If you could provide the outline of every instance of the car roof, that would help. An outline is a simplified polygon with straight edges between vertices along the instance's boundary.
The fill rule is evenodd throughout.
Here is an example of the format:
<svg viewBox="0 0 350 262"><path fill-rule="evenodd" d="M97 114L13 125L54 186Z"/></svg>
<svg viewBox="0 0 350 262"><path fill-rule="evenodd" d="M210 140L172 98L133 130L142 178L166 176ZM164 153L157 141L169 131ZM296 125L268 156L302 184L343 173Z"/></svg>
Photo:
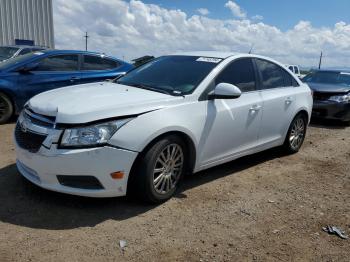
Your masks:
<svg viewBox="0 0 350 262"><path fill-rule="evenodd" d="M226 52L214 51L192 51L190 52L179 52L172 54L174 55L189 56L193 56L208 57L219 58L224 59L233 56L239 55L243 55L243 53Z"/></svg>
<svg viewBox="0 0 350 262"><path fill-rule="evenodd" d="M93 55L102 56L121 62L119 63L124 63L128 64L128 62L122 60L114 56L108 55L103 53L90 51L76 50L68 50L50 49L45 49L43 50L36 51L33 53L41 53L51 55L55 55L55 54L59 55L64 54L80 54Z"/></svg>
<svg viewBox="0 0 350 262"><path fill-rule="evenodd" d="M189 52L178 52L171 55L192 56L206 57L215 58L226 59L230 57L247 57L265 59L270 61L282 65L280 66L284 66L284 65L273 59L261 55L245 53L233 52L228 52L210 51L193 51Z"/></svg>
<svg viewBox="0 0 350 262"><path fill-rule="evenodd" d="M318 72L327 72L342 73L350 73L350 69L318 69L313 71Z"/></svg>
<svg viewBox="0 0 350 262"><path fill-rule="evenodd" d="M88 54L99 55L103 55L107 57L111 57L103 53L89 51L75 50L67 50L49 49L44 49L46 50L41 50L36 52L41 52L47 54L73 54L71 53L78 54Z"/></svg>

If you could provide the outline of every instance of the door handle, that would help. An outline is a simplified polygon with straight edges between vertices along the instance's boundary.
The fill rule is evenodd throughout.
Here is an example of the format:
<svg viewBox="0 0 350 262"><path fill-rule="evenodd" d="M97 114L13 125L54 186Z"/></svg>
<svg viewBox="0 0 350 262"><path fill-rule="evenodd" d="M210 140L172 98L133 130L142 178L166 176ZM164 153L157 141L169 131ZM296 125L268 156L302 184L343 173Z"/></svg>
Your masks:
<svg viewBox="0 0 350 262"><path fill-rule="evenodd" d="M73 82L80 79L79 77L72 77L71 76L70 81Z"/></svg>
<svg viewBox="0 0 350 262"><path fill-rule="evenodd" d="M254 105L248 110L252 113L254 113L259 111L259 110L263 107L259 105Z"/></svg>
<svg viewBox="0 0 350 262"><path fill-rule="evenodd" d="M291 104L293 101L294 100L290 97L287 97L285 101L286 104Z"/></svg>

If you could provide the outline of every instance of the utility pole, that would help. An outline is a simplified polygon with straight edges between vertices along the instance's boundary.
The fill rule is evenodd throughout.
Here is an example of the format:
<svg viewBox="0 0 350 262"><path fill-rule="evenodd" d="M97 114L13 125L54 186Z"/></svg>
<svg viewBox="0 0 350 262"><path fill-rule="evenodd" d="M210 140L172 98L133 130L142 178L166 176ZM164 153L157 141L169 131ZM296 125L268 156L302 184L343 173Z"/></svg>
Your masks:
<svg viewBox="0 0 350 262"><path fill-rule="evenodd" d="M250 49L249 54L251 54L254 46L254 44L252 44Z"/></svg>
<svg viewBox="0 0 350 262"><path fill-rule="evenodd" d="M88 33L87 31L84 37L85 39L85 47L87 48L85 48L87 52L88 39L89 35L88 37Z"/></svg>
<svg viewBox="0 0 350 262"><path fill-rule="evenodd" d="M319 62L319 71L321 68L322 62L323 52L321 51Z"/></svg>

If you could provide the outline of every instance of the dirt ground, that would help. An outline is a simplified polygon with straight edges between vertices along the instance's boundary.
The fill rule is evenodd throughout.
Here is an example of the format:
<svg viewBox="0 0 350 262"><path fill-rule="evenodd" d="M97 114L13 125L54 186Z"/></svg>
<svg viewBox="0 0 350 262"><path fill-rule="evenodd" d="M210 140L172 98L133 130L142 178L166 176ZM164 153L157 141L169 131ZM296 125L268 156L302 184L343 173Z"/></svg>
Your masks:
<svg viewBox="0 0 350 262"><path fill-rule="evenodd" d="M173 199L161 205L149 206L125 198L93 199L71 196L47 191L32 185L19 175L15 166L15 157L12 135L14 123L0 126L0 261L203 261L350 261L350 239L344 240L322 231L322 227L329 224L336 225L350 233L350 128L334 123L314 123L309 129L304 145L298 154L287 156L275 149L237 160L186 178L180 191ZM122 251L119 246L119 240L127 240L127 247Z"/></svg>

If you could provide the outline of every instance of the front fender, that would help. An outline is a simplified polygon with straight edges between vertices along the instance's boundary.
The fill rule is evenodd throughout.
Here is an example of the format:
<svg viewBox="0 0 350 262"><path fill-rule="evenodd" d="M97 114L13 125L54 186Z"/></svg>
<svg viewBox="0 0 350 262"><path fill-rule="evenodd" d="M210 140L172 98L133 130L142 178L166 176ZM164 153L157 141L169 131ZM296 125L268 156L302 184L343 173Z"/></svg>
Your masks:
<svg viewBox="0 0 350 262"><path fill-rule="evenodd" d="M141 115L132 120L117 131L110 141L112 145L138 152L142 152L145 147L152 141L163 134L170 132L180 132L188 136L192 140L193 144L196 148L196 152L203 131L205 120L205 112L202 103L196 103L188 105L182 105L158 110Z"/></svg>

